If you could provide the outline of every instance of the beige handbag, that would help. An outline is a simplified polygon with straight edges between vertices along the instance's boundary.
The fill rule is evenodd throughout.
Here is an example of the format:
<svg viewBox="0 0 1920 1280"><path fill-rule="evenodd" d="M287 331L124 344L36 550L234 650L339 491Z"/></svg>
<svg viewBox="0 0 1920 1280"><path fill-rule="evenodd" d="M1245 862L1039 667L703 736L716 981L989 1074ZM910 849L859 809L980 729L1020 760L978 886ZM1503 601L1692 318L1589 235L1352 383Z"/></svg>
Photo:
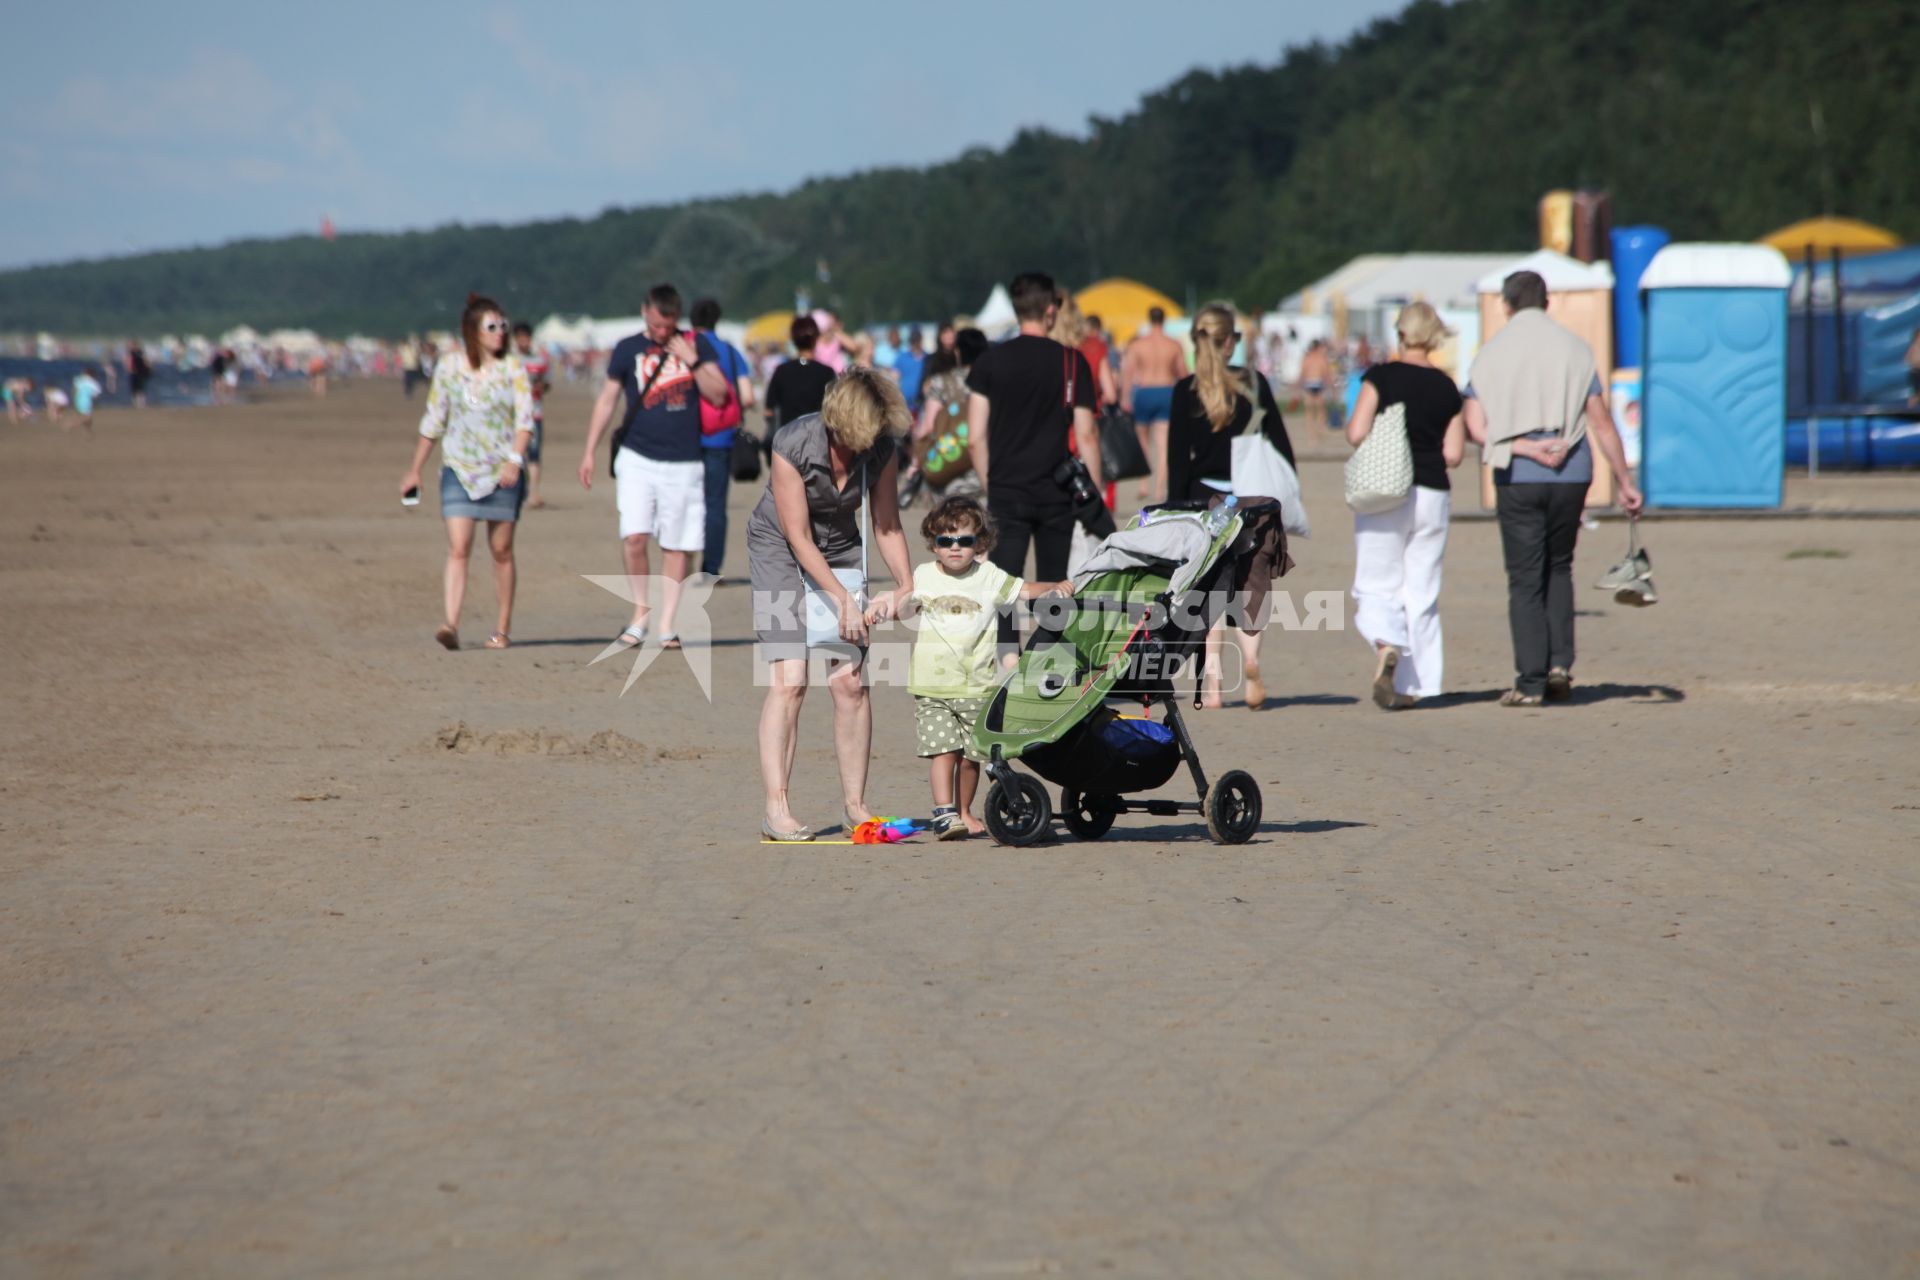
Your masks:
<svg viewBox="0 0 1920 1280"><path fill-rule="evenodd" d="M1406 429L1406 412L1404 403L1396 403L1376 413L1370 432L1345 465L1345 499L1349 507L1358 514L1376 514L1394 509L1406 500L1413 484L1413 462Z"/></svg>

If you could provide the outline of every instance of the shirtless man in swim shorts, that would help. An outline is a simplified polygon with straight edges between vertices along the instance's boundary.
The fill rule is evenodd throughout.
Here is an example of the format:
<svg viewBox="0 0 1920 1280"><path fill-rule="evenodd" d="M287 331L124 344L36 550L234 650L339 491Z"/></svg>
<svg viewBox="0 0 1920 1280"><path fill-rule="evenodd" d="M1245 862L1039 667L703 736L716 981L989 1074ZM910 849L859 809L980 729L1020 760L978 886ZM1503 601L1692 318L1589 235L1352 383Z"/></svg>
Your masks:
<svg viewBox="0 0 1920 1280"><path fill-rule="evenodd" d="M1150 497L1148 480L1142 479L1137 495L1143 500L1166 501L1167 435L1173 385L1189 373L1183 346L1164 332L1165 310L1154 306L1148 313L1149 325L1129 343L1122 361L1122 401L1134 417L1141 445L1152 467Z"/></svg>
<svg viewBox="0 0 1920 1280"><path fill-rule="evenodd" d="M1335 426L1329 419L1326 395L1333 373L1326 342L1322 339L1314 339L1302 359L1300 369L1300 384L1307 411L1308 423L1316 423L1325 429Z"/></svg>

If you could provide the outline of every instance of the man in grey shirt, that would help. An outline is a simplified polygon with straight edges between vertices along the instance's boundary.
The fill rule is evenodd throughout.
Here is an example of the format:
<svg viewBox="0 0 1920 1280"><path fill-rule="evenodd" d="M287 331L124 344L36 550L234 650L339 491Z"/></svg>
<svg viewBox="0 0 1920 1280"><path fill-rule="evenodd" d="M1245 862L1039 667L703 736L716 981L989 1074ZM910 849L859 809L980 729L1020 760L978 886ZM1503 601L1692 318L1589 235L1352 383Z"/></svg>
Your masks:
<svg viewBox="0 0 1920 1280"><path fill-rule="evenodd" d="M1642 506L1607 406L1591 350L1581 339L1546 316L1546 282L1537 273L1519 270L1506 278L1502 291L1510 322L1481 349L1473 364L1463 415L1467 430L1494 471L1498 517L1509 587L1509 617L1516 672L1515 687L1501 696L1502 706L1532 706L1571 698L1571 669L1575 656L1572 563L1585 496L1593 476L1592 447L1597 446L1614 471L1621 507L1636 515Z"/></svg>

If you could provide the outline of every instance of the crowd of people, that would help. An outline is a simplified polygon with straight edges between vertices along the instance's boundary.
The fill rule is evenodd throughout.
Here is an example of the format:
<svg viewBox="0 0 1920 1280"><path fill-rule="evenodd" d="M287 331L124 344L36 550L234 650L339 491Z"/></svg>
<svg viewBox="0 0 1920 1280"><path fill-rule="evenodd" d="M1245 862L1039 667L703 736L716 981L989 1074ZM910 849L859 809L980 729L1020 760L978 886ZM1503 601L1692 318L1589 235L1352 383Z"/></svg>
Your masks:
<svg viewBox="0 0 1920 1280"><path fill-rule="evenodd" d="M942 326L925 353L919 331L878 340L806 314L792 321L790 355L770 365L719 337L720 304L704 298L689 308L668 283L647 292L641 329L613 347L590 412L576 476L591 489L605 439L633 611L608 648L679 647L675 613L690 575L722 576L727 498L742 449L765 459L767 480L745 530L757 658L768 666L758 732L767 840L813 840L789 793L801 707L817 670L829 688L844 819L851 827L873 817L865 796L872 728L867 666L870 628L918 614L909 685L940 838L963 838L982 829L970 810L980 771L969 750L973 726L1005 663L1005 613L1019 601L1072 590L1068 565L1075 531L1112 532L1113 491L1103 468L1102 412L1130 406L1140 451L1152 459L1144 496L1182 504L1269 494L1237 482L1244 445L1267 451L1298 493L1294 448L1270 379L1247 354L1258 349L1231 306L1208 305L1192 321L1192 362L1157 314L1121 353L1045 273L1025 272L1009 283L1018 332L995 345L976 329ZM1574 656L1570 568L1595 452L1614 467L1622 507L1640 507L1588 348L1546 315L1541 277L1518 271L1506 283L1509 324L1480 350L1463 391L1432 359L1448 332L1431 306L1415 302L1399 314L1392 358L1368 364L1345 438L1359 450L1375 432L1405 433L1412 482L1354 517L1356 628L1375 654L1371 693L1381 709L1401 710L1445 692L1439 595L1450 514L1448 474L1474 439L1495 472L1516 676L1501 704L1526 707L1569 697ZM440 501L448 535L439 644L457 649L468 562L482 523L494 563L498 610L487 648L511 645L515 523L534 492L550 363L492 299L473 294L461 315L460 340L431 364L429 391L402 497L417 501L427 457L441 446ZM1230 633L1242 654L1248 707L1264 702L1259 633L1245 616L1210 632L1199 692L1204 706L1221 706L1219 650ZM914 566L903 509L934 488L918 531L927 558ZM763 406L768 438L742 441L745 409ZM869 591L874 550L896 586ZM658 549L662 592L657 607L645 594ZM1311 347L1302 356L1303 389L1320 380Z"/></svg>

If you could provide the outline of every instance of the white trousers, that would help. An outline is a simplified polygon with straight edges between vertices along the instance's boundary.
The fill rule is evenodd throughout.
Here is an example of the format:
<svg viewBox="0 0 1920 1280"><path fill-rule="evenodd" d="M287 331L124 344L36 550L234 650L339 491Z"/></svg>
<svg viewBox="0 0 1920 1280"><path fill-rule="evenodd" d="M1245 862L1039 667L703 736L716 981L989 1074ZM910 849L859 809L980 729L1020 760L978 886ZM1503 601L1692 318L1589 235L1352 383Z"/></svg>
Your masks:
<svg viewBox="0 0 1920 1280"><path fill-rule="evenodd" d="M1443 641L1438 606L1450 514L1449 493L1415 485L1404 504L1384 513L1355 515L1356 567L1353 590L1356 628L1370 646L1393 645L1404 652L1395 674L1395 692L1421 697L1433 697L1443 692Z"/></svg>

